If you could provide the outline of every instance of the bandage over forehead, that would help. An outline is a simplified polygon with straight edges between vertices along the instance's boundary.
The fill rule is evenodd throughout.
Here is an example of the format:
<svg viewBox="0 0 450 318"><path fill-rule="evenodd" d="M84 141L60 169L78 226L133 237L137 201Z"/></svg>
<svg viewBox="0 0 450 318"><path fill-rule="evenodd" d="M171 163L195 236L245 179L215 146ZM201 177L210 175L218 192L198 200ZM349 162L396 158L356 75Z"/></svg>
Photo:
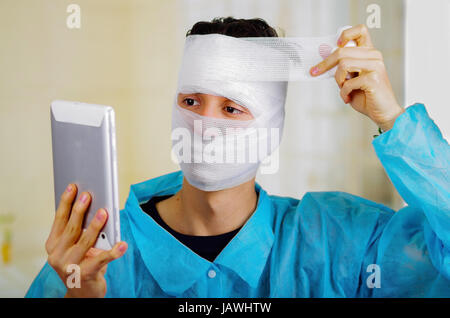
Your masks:
<svg viewBox="0 0 450 318"><path fill-rule="evenodd" d="M332 53L337 47L337 40L342 31L349 27L343 27L334 35L318 37L295 37L289 38L267 37L256 37L238 38L219 34L191 35L186 38L183 57L179 75L178 92L185 93L203 93L224 96L249 109L255 117L265 113L274 111L284 106L288 81L314 81L328 78L334 76L335 70L331 70L319 76L314 77L309 74L310 69ZM355 46L354 42L350 42L348 46Z"/></svg>

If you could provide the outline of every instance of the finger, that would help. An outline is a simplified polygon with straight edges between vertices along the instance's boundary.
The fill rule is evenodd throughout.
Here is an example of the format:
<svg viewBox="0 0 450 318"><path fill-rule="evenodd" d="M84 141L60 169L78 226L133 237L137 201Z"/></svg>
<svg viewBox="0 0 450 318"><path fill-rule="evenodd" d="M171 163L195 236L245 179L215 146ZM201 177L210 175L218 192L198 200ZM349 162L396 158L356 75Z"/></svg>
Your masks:
<svg viewBox="0 0 450 318"><path fill-rule="evenodd" d="M46 245L47 252L50 253L53 248L64 230L68 221L73 201L76 198L77 188L75 184L69 184L65 190L61 195L60 200L58 207L56 211L54 220Z"/></svg>
<svg viewBox="0 0 450 318"><path fill-rule="evenodd" d="M99 272L103 277L105 274L107 269L107 265L103 266L100 270Z"/></svg>
<svg viewBox="0 0 450 318"><path fill-rule="evenodd" d="M98 255L102 253L104 250L93 247L89 249L86 254L87 257L93 257Z"/></svg>
<svg viewBox="0 0 450 318"><path fill-rule="evenodd" d="M342 47L346 45L348 42L352 40L356 42L358 47L367 47L372 49L373 45L368 29L365 24L361 24L356 26L349 29L344 30L341 34L338 40L338 46Z"/></svg>
<svg viewBox="0 0 450 318"><path fill-rule="evenodd" d="M73 206L72 209L69 220L65 228L63 233L60 238L60 241L58 245L58 248L66 249L71 246L77 241L80 236L81 230L83 224L84 216L88 208L90 201L90 194L87 192L83 192Z"/></svg>
<svg viewBox="0 0 450 318"><path fill-rule="evenodd" d="M352 73L359 73L358 76L363 72L368 72L375 71L379 70L382 66L382 61L378 60L353 59L350 58L345 58L340 61L336 70L335 77L336 82L341 89L345 81L348 80L348 75Z"/></svg>
<svg viewBox="0 0 450 318"><path fill-rule="evenodd" d="M128 247L126 242L119 242L110 250L101 252L101 253L94 257L87 259L83 262L82 266L85 272L85 273L92 274L96 273L102 270L102 268L112 261L124 255Z"/></svg>
<svg viewBox="0 0 450 318"><path fill-rule="evenodd" d="M316 76L322 74L337 65L339 61L345 58L364 59L382 59L382 54L378 51L373 49L363 48L347 47L336 49L333 53L321 62L313 67L310 71L311 75Z"/></svg>
<svg viewBox="0 0 450 318"><path fill-rule="evenodd" d="M82 233L79 240L74 246L71 252L70 258L72 262L77 264L85 257L87 253L95 243L101 230L104 226L107 220L107 212L103 209L99 209L87 228L87 230Z"/></svg>
<svg viewBox="0 0 450 318"><path fill-rule="evenodd" d="M340 91L340 94L345 103L350 103L351 99L350 95L352 91L357 90L361 90L366 91L368 87L368 78L367 74L360 76L347 80L343 85Z"/></svg>

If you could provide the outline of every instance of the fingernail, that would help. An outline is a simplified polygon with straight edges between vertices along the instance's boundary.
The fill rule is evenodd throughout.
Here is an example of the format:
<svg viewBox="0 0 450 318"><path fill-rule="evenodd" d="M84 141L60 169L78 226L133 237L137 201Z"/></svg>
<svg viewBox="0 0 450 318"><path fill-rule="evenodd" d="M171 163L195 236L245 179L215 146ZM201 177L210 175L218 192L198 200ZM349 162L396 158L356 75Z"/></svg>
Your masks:
<svg viewBox="0 0 450 318"><path fill-rule="evenodd" d="M315 75L319 72L319 68L316 66L311 69L311 74Z"/></svg>
<svg viewBox="0 0 450 318"><path fill-rule="evenodd" d="M119 250L120 252L124 252L126 249L126 245L124 244L120 244L119 246Z"/></svg>
<svg viewBox="0 0 450 318"><path fill-rule="evenodd" d="M66 189L67 192L71 192L72 190L72 186L70 183Z"/></svg>
<svg viewBox="0 0 450 318"><path fill-rule="evenodd" d="M105 212L104 210L100 210L97 214L97 219L99 220L103 220L105 217Z"/></svg>
<svg viewBox="0 0 450 318"><path fill-rule="evenodd" d="M82 203L86 203L88 196L87 198L87 194L83 194L80 199L80 200Z"/></svg>
<svg viewBox="0 0 450 318"><path fill-rule="evenodd" d="M342 40L340 39L338 39L337 44L339 46L343 45L342 44Z"/></svg>

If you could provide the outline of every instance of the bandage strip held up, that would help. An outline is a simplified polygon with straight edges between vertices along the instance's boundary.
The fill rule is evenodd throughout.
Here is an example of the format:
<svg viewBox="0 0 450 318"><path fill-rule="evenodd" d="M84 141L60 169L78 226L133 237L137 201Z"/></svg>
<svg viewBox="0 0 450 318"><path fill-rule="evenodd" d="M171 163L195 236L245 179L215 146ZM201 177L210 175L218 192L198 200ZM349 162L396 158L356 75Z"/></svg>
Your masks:
<svg viewBox="0 0 450 318"><path fill-rule="evenodd" d="M292 81L319 80L334 76L335 69L314 78L309 74L309 70L331 54L337 47L337 41L341 33L351 26L347 26L340 29L336 35L317 37L289 37L285 38L273 37L247 37L237 38L219 34L191 35L186 38L184 54L180 74L182 82L189 80L194 76L198 76L206 80L219 81L227 80L242 81ZM349 41L346 46L356 46L355 41Z"/></svg>

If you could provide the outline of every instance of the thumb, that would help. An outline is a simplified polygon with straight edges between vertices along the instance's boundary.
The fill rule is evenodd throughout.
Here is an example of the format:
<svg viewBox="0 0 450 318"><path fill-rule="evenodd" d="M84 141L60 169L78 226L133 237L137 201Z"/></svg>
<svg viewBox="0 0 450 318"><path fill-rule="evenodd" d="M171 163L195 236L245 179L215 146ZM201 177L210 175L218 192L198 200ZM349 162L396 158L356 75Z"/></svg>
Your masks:
<svg viewBox="0 0 450 318"><path fill-rule="evenodd" d="M93 257L86 260L83 267L87 273L95 273L100 272L103 267L112 261L122 256L127 251L128 246L126 242L118 242L113 248L107 251L99 250L100 252L94 250L92 253L99 253Z"/></svg>

